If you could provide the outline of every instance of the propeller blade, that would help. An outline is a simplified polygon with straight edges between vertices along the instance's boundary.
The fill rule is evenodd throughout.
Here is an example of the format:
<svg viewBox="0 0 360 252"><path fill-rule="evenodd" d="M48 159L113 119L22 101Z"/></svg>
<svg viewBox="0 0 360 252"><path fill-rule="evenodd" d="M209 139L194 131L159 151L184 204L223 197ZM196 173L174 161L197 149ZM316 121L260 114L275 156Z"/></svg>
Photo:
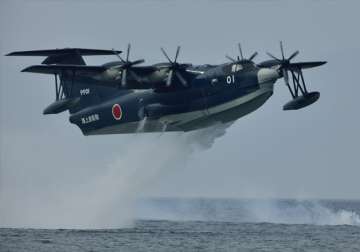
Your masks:
<svg viewBox="0 0 360 252"><path fill-rule="evenodd" d="M258 52L254 52L250 57L249 60L252 61L258 54Z"/></svg>
<svg viewBox="0 0 360 252"><path fill-rule="evenodd" d="M188 87L187 82L183 76L177 71L175 71L175 74L178 78L182 84L183 86L187 87L187 85Z"/></svg>
<svg viewBox="0 0 360 252"><path fill-rule="evenodd" d="M123 69L122 72L121 86L122 85L124 88L126 86L127 76L127 69Z"/></svg>
<svg viewBox="0 0 360 252"><path fill-rule="evenodd" d="M129 73L134 80L138 82L141 82L142 81L141 77L140 77L133 71L129 71Z"/></svg>
<svg viewBox="0 0 360 252"><path fill-rule="evenodd" d="M278 61L280 61L278 62L282 64L282 66L289 65L291 60L296 57L299 53L299 51L298 50L293 53L290 57L286 59L285 56L284 50L283 43L284 42L280 41L280 47L282 59L280 59L271 54L272 53L267 52L267 55L271 57L273 59Z"/></svg>
<svg viewBox="0 0 360 252"><path fill-rule="evenodd" d="M288 59L288 61L290 61L299 54L299 51L298 50L294 52Z"/></svg>
<svg viewBox="0 0 360 252"><path fill-rule="evenodd" d="M127 49L126 62L130 61L129 60L130 51L131 47L131 45L129 42Z"/></svg>
<svg viewBox="0 0 360 252"><path fill-rule="evenodd" d="M283 47L283 43L284 42L280 41L280 47L282 56L282 60L285 60L284 51Z"/></svg>
<svg viewBox="0 0 360 252"><path fill-rule="evenodd" d="M284 68L283 67L282 71L284 78L285 83L288 87L289 83L289 78L287 70Z"/></svg>
<svg viewBox="0 0 360 252"><path fill-rule="evenodd" d="M161 50L164 55L170 63L173 63L169 57L166 52L162 47Z"/></svg>
<svg viewBox="0 0 360 252"><path fill-rule="evenodd" d="M171 85L173 73L173 70L170 70L166 83L166 86L169 87Z"/></svg>
<svg viewBox="0 0 360 252"><path fill-rule="evenodd" d="M112 50L113 51L115 56L116 56L121 60L119 61L125 62L121 57L115 50L113 47Z"/></svg>
<svg viewBox="0 0 360 252"><path fill-rule="evenodd" d="M267 52L266 54L270 57L274 59L274 60L281 61L280 59L272 55L271 53Z"/></svg>
<svg viewBox="0 0 360 252"><path fill-rule="evenodd" d="M177 49L174 62L175 64L177 61L177 60L180 50L180 46L178 46Z"/></svg>
<svg viewBox="0 0 360 252"><path fill-rule="evenodd" d="M241 59L241 60L245 60L244 59L242 51L242 48L240 43L238 43L238 48L240 53Z"/></svg>
<svg viewBox="0 0 360 252"><path fill-rule="evenodd" d="M227 55L226 54L226 58L235 63L236 62L237 62L235 59Z"/></svg>
<svg viewBox="0 0 360 252"><path fill-rule="evenodd" d="M138 60L131 62L132 67L133 65L137 65L145 62L145 60L143 59L139 59L141 60Z"/></svg>

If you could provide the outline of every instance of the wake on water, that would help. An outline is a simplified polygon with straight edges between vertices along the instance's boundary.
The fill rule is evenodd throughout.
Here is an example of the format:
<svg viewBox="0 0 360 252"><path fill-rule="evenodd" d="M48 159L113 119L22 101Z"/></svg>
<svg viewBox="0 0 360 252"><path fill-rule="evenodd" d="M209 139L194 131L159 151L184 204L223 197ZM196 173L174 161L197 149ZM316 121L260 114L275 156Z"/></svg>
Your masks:
<svg viewBox="0 0 360 252"><path fill-rule="evenodd" d="M246 200L226 199L149 199L140 201L139 200L137 212L138 218L143 219L162 220L185 221L199 221L222 222L245 223L267 223L290 224L332 225L353 225L360 226L360 218L359 214L352 210L337 209L333 206L327 206L334 201L327 201L325 202L313 200L264 200L266 199L259 200L251 199ZM356 211L360 210L359 204Z"/></svg>
<svg viewBox="0 0 360 252"><path fill-rule="evenodd" d="M360 225L360 216L356 212L342 209L336 210L330 208L318 201L295 201L290 204L282 204L278 202L269 202L267 207L262 208L250 205L250 210L253 211L255 222L269 222L273 223L296 224L304 224L327 225Z"/></svg>

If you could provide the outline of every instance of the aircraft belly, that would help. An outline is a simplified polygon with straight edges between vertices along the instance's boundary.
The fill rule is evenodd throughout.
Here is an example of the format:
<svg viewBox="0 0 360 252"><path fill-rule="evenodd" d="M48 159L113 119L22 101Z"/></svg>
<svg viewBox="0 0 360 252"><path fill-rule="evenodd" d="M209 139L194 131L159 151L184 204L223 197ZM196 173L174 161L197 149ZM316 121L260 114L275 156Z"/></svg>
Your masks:
<svg viewBox="0 0 360 252"><path fill-rule="evenodd" d="M206 117L195 120L185 124L178 126L185 131L189 131L198 129L210 126L220 122L225 123L234 121L254 111L264 104L268 98L272 95L272 92L266 92L249 101L243 103L224 111L217 113L212 114Z"/></svg>
<svg viewBox="0 0 360 252"><path fill-rule="evenodd" d="M207 127L219 122L225 123L228 122L233 121L245 115L254 111L264 104L268 98L272 95L273 91L273 86L274 82L269 82L261 85L259 89L251 93L228 102L208 108L206 111L198 111L181 114L172 116L171 119L174 120L177 115L177 121L176 125L185 131L189 131L205 127ZM166 119L170 119L169 117Z"/></svg>
<svg viewBox="0 0 360 252"><path fill-rule="evenodd" d="M183 130L177 127L172 126L168 125L162 123L157 120L148 120L144 119L147 121L141 121L124 123L103 128L95 130L85 133L85 135L92 135L115 134L119 134L142 133L160 132L171 131L183 131Z"/></svg>
<svg viewBox="0 0 360 252"><path fill-rule="evenodd" d="M145 119L142 121L123 123L95 130L84 133L87 135L112 134L121 134L141 132L154 132L177 131L189 131L207 127L219 122L225 123L228 122L233 121L245 115L254 111L264 104L268 98L272 95L274 82L261 84L260 88L253 92L238 98L222 104L210 107L205 110L200 110L189 112L164 116L156 120Z"/></svg>
<svg viewBox="0 0 360 252"><path fill-rule="evenodd" d="M255 99L263 94L273 92L273 86L271 85L263 85L262 87L255 91L251 93L228 102L215 106L208 108L208 113L211 115L223 112L224 111L231 109L248 102Z"/></svg>

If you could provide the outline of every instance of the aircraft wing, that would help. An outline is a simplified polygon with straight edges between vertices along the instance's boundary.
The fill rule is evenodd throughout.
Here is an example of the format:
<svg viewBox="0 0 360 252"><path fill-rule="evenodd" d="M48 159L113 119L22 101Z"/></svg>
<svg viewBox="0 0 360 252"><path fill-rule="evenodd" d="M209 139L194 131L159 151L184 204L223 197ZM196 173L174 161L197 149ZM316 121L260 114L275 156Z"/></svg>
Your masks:
<svg viewBox="0 0 360 252"><path fill-rule="evenodd" d="M76 65L66 65L60 64L62 65L34 65L26 68L21 71L22 72L42 73L43 74L60 74L66 72L74 72L75 74L84 75L91 75L98 74L103 72L108 69L106 67L98 66Z"/></svg>
<svg viewBox="0 0 360 252"><path fill-rule="evenodd" d="M324 61L315 61L313 62L302 62L290 63L288 68L291 69L297 70L298 69L306 69L320 66L328 62Z"/></svg>
<svg viewBox="0 0 360 252"><path fill-rule="evenodd" d="M110 68L103 66L99 66L77 65L71 65L60 64L56 65L36 65L30 66L22 70L21 72L25 72L45 74L55 74L60 75L65 73L70 75L86 77L94 77L98 76L100 81L94 82L89 82L89 85L98 85L119 87L119 81L110 81L102 80L101 74L105 73ZM157 70L157 68L149 66L149 67L146 66L142 67L133 67L132 70L135 74L141 78L146 77L146 75L151 74L152 72ZM154 87L146 82L129 81L126 87L121 87L124 89L150 89Z"/></svg>

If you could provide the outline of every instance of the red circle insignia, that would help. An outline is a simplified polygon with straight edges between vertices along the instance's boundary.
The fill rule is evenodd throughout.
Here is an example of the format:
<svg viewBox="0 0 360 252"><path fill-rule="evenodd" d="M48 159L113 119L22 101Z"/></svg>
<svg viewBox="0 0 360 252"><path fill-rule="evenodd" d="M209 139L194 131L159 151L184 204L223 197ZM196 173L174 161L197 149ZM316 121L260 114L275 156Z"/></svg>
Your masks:
<svg viewBox="0 0 360 252"><path fill-rule="evenodd" d="M120 120L122 117L122 110L120 105L118 104L114 104L112 107L112 114L115 120Z"/></svg>

